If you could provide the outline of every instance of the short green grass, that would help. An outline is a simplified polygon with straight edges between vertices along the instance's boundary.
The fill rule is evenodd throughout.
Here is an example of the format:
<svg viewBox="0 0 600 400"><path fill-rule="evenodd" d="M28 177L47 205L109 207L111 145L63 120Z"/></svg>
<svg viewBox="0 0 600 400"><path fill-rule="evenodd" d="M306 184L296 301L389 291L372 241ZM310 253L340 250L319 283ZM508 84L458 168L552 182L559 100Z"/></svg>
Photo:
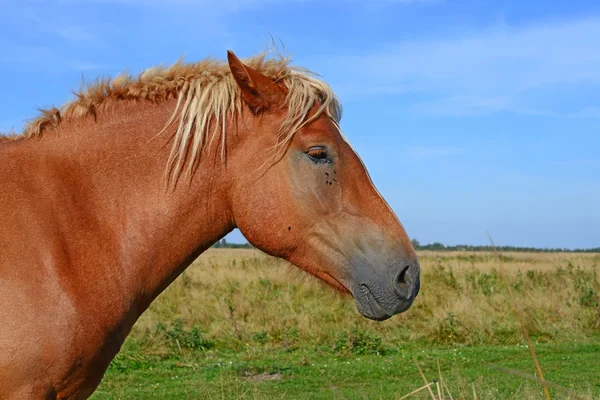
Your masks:
<svg viewBox="0 0 600 400"><path fill-rule="evenodd" d="M133 344L124 350L113 363L104 380L92 399L228 399L232 398L255 399L396 399L424 385L416 365L420 366L429 381L438 379L437 362L453 397L473 399L473 385L478 399L506 399L543 398L541 388L537 383L500 371L498 367L511 368L533 376L534 368L528 351L525 345L452 347L408 346L384 355L333 354L329 349L298 349L291 351L264 348L250 348L244 352L197 351L164 357L140 355ZM536 349L547 379L573 393L551 390L554 399L578 398L600 399L600 341L584 343L539 344ZM427 392L423 391L413 398L427 398Z"/></svg>
<svg viewBox="0 0 600 400"><path fill-rule="evenodd" d="M94 396L93 400L114 399L398 399L424 385L417 366L423 369L428 382L438 378L437 363L454 399L544 399L541 385L533 380L535 369L523 335L523 328L513 306L517 304L526 327L535 345L545 377L559 387L551 390L552 399L600 399L600 277L597 272L600 254L536 253L508 253L502 255L502 262L495 254L458 252L421 252L422 289L410 311L380 323L368 320L358 314L351 299L340 295L314 280L301 278L293 268L253 250L228 250L216 249L204 254L154 302L137 323ZM432 398L424 390L412 398Z"/></svg>

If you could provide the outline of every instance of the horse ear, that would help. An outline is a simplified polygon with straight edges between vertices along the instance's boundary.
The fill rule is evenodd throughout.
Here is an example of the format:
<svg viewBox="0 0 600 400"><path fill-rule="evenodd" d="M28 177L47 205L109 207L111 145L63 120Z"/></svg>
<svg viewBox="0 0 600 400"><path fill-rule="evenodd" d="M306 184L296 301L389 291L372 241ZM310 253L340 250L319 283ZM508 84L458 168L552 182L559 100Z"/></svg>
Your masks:
<svg viewBox="0 0 600 400"><path fill-rule="evenodd" d="M285 94L282 88L273 80L250 67L242 63L232 51L228 51L228 63L233 76L241 91L243 100L255 112L259 112L274 108L282 104L285 98Z"/></svg>

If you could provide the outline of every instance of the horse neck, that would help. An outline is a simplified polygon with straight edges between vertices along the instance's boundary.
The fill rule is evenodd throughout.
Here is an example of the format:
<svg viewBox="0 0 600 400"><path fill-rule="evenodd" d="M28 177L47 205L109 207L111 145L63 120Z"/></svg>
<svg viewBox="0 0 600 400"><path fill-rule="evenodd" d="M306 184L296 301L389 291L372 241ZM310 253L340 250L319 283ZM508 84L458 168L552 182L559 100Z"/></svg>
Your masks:
<svg viewBox="0 0 600 400"><path fill-rule="evenodd" d="M218 159L216 146L203 156L192 178L183 174L175 187L168 186L165 174L171 143L169 139L173 131L167 131L158 136L174 107L173 101L157 105L146 103L127 103L94 121L66 122L59 132L49 132L38 141L37 150L48 162L43 166L53 172L52 178L69 188L69 192L55 200L54 210L68 212L73 203L80 208L77 215L81 218L60 217L68 242L70 259L80 263L93 262L99 270L95 274L117 277L118 284L108 290L110 296L120 296L136 319L157 295L169 285L197 256L234 227L229 205L227 177L223 163ZM85 235L103 244L86 249L75 236ZM71 265L63 268L76 269L82 265ZM63 208L62 202L70 203Z"/></svg>

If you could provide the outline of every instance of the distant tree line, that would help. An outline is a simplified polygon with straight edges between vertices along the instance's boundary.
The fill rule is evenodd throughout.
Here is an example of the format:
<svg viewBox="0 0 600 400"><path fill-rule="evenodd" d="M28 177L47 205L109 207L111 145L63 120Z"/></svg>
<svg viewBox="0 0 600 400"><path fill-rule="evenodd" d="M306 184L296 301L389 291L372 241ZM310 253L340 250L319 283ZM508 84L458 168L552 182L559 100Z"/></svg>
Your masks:
<svg viewBox="0 0 600 400"><path fill-rule="evenodd" d="M415 250L453 251L484 251L489 252L494 250L490 245L485 246L463 245L447 246L439 242L423 245L417 240L413 238L412 243ZM552 248L539 248L529 247L507 246L496 246L496 250L503 252L545 252L549 253L556 252L596 253L600 251L600 247L585 249Z"/></svg>
<svg viewBox="0 0 600 400"><path fill-rule="evenodd" d="M245 249L246 248L253 248L253 246L248 243L241 244L237 243L227 243L226 239L222 239L218 241L211 247L214 248L235 248L233 249L241 248Z"/></svg>
<svg viewBox="0 0 600 400"><path fill-rule="evenodd" d="M449 251L454 251L489 252L493 251L492 246L488 245L487 246L463 245L447 246L439 242L422 245L417 239L412 239L412 243L415 250ZM540 248L530 247L508 246L496 246L496 249L501 252L538 252L543 253L564 252L587 253L600 253L600 247L584 249L554 248ZM250 243L228 243L225 239L221 239L214 244L212 248L246 249L254 248Z"/></svg>

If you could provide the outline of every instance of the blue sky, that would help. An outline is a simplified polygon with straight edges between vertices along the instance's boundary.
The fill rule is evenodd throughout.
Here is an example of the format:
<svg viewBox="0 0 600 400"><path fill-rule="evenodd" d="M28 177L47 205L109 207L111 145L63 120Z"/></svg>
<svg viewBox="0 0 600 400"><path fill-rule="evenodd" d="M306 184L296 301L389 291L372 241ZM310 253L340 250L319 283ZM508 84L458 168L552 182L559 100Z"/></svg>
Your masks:
<svg viewBox="0 0 600 400"><path fill-rule="evenodd" d="M71 97L70 90L79 86L82 77L113 76L126 69L134 74L151 65L172 63L183 55L190 61L210 56L224 58L228 48L243 57L265 48L270 34L282 40L298 64L320 73L332 86L344 103L343 129L365 162L377 186L399 216L410 236L426 242L486 244L488 230L498 244L547 247L600 247L600 2L586 1L316 0L108 0L0 1L0 72L3 88L0 98L0 131L20 131L25 120L35 115L35 108L61 104ZM229 239L240 242L242 236L235 232Z"/></svg>

